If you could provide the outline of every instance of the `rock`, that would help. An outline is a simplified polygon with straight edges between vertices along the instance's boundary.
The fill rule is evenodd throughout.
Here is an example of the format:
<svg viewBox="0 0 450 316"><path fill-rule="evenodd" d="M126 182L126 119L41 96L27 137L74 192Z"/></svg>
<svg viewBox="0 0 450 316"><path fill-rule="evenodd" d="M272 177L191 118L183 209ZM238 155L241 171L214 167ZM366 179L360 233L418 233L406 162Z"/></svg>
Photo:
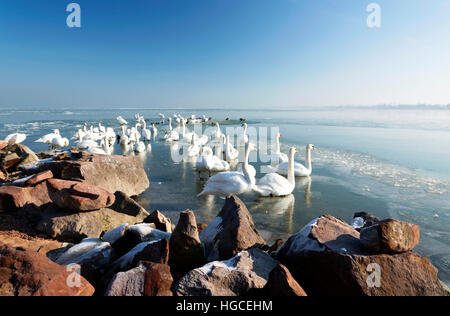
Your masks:
<svg viewBox="0 0 450 316"><path fill-rule="evenodd" d="M359 233L349 225L342 221L329 215L325 215L309 224L298 233L289 238L277 253L278 260L286 266L308 295L315 296L419 296L448 295L437 278L437 271L428 260L414 253L410 252L396 255L378 254L364 247L359 237Z"/></svg>
<svg viewBox="0 0 450 316"><path fill-rule="evenodd" d="M35 252L18 248L12 248L0 243L0 296L91 296L94 292L94 288L82 277L71 271L67 271L66 267L61 266L51 261L43 255Z"/></svg>
<svg viewBox="0 0 450 316"><path fill-rule="evenodd" d="M140 265L135 268L125 272L120 272L115 275L110 282L103 296L144 296L145 282L145 277L146 269L144 265Z"/></svg>
<svg viewBox="0 0 450 316"><path fill-rule="evenodd" d="M160 211L156 210L148 216L144 221L146 223L151 223L155 224L156 229L166 232L172 233L172 224L170 219L165 217Z"/></svg>
<svg viewBox="0 0 450 316"><path fill-rule="evenodd" d="M0 169L0 182L6 182L8 178L6 174Z"/></svg>
<svg viewBox="0 0 450 316"><path fill-rule="evenodd" d="M128 230L130 225L127 223L119 226L111 230L104 234L101 238L103 241L107 242L112 245L118 241L120 239L125 236L126 231Z"/></svg>
<svg viewBox="0 0 450 316"><path fill-rule="evenodd" d="M2 150L8 146L8 143L2 140L0 140L0 150Z"/></svg>
<svg viewBox="0 0 450 316"><path fill-rule="evenodd" d="M357 230L357 231L361 231L361 229L372 226L380 221L379 219L371 214L365 212L361 212L359 213L355 213L352 221L351 226Z"/></svg>
<svg viewBox="0 0 450 316"><path fill-rule="evenodd" d="M203 231L203 230L207 228L208 225L207 224L199 223L197 225L197 230L198 228L199 236Z"/></svg>
<svg viewBox="0 0 450 316"><path fill-rule="evenodd" d="M45 181L46 180L53 178L53 175L51 171L46 171L39 173L32 176L25 182L26 187L27 186L33 186Z"/></svg>
<svg viewBox="0 0 450 316"><path fill-rule="evenodd" d="M166 265L142 261L137 268L135 268L125 272L120 272L113 277L105 293L105 296L172 296L171 288L173 280L170 271L170 267Z"/></svg>
<svg viewBox="0 0 450 316"><path fill-rule="evenodd" d="M150 184L141 159L135 156L95 155L85 153L71 154L71 160L54 160L41 163L38 168L38 171L51 170L56 178L70 180L77 179L99 187L109 192L115 192L120 191L129 196L138 196L148 188Z"/></svg>
<svg viewBox="0 0 450 316"><path fill-rule="evenodd" d="M79 212L67 210L62 210L53 204L46 208L42 218L37 225L37 230L48 235L50 237L58 240L77 243L85 238L99 238L104 233L123 223L133 223L140 222L149 215L147 212L142 213L135 217L127 215L121 212L108 208L101 209L96 211L84 212Z"/></svg>
<svg viewBox="0 0 450 316"><path fill-rule="evenodd" d="M256 246L261 247L266 245L265 241L259 234L256 229L251 216L243 202L237 196L232 196L226 200L224 207L218 215L201 234L200 237L205 249L205 254L207 261L224 260L234 257L238 253L242 251Z"/></svg>
<svg viewBox="0 0 450 316"><path fill-rule="evenodd" d="M8 151L16 153L20 158L21 156L21 164L32 162L39 161L39 159L35 153L30 149L26 146L22 144L13 144L8 147Z"/></svg>
<svg viewBox="0 0 450 316"><path fill-rule="evenodd" d="M50 257L48 254L64 246L64 244L58 241L29 236L27 234L15 231L0 231L0 240L3 244L8 246L12 248L22 248L31 251L39 253Z"/></svg>
<svg viewBox="0 0 450 316"><path fill-rule="evenodd" d="M266 296L273 296L277 297L290 296L308 296L302 288L292 276L288 269L284 265L280 264L270 273L268 281L264 288L264 292Z"/></svg>
<svg viewBox="0 0 450 316"><path fill-rule="evenodd" d="M26 188L14 186L0 186L0 211L16 211L23 208L30 209L40 209L47 206L52 203L52 201L48 193L47 185L45 182L39 184L34 187L30 187Z"/></svg>
<svg viewBox="0 0 450 316"><path fill-rule="evenodd" d="M201 266L205 263L202 245L199 238L195 216L193 212L189 210L187 210L180 213L180 217L178 223L173 232L170 238L170 255L169 264L173 270L180 272L185 272Z"/></svg>
<svg viewBox="0 0 450 316"><path fill-rule="evenodd" d="M262 289L266 285L270 272L280 264L266 253L259 249L252 249L247 251L242 252L233 258L226 261L219 261L210 263L200 268L191 271L177 282L174 288L174 292L180 296L237 296L244 295L251 290Z"/></svg>
<svg viewBox="0 0 450 316"><path fill-rule="evenodd" d="M269 247L268 252L270 254L277 252L280 247L284 244L286 240L282 239L277 239L272 246Z"/></svg>
<svg viewBox="0 0 450 316"><path fill-rule="evenodd" d="M142 264L146 267L144 287L144 296L173 296L171 289L173 281L171 273L170 268L167 264L161 264L143 261Z"/></svg>
<svg viewBox="0 0 450 316"><path fill-rule="evenodd" d="M16 154L15 153L11 153L11 154L6 155L3 160L2 166L4 170L6 170L12 167L17 164L21 161L20 157Z"/></svg>
<svg viewBox="0 0 450 316"><path fill-rule="evenodd" d="M94 285L98 282L105 271L106 267L112 262L115 257L115 253L110 244L102 241L102 240L94 238L83 239L81 243L70 248L60 256L55 262L58 264L66 266L76 264L81 266L81 275Z"/></svg>
<svg viewBox="0 0 450 316"><path fill-rule="evenodd" d="M162 240L150 242L143 242L139 244L127 253L116 260L110 265L107 272L103 278L102 282L105 286L109 284L110 281L117 273L127 271L136 267L140 261L144 261L157 263L164 264L168 264L169 258L169 241L166 239L162 239Z"/></svg>
<svg viewBox="0 0 450 316"><path fill-rule="evenodd" d="M387 253L398 253L407 252L412 250L420 243L420 227L416 225L391 219L380 221L379 223L361 230L360 238L364 246L376 252Z"/></svg>
<svg viewBox="0 0 450 316"><path fill-rule="evenodd" d="M139 216L144 213L148 214L148 212L139 204L128 196L123 192L117 191L119 192L115 192L115 200L114 204L110 207L118 212L121 212L128 215L133 216Z"/></svg>
<svg viewBox="0 0 450 316"><path fill-rule="evenodd" d="M109 207L114 204L115 199L114 195L99 187L86 183L55 179L48 180L49 194L53 202L61 208L63 209L79 211L91 211Z"/></svg>

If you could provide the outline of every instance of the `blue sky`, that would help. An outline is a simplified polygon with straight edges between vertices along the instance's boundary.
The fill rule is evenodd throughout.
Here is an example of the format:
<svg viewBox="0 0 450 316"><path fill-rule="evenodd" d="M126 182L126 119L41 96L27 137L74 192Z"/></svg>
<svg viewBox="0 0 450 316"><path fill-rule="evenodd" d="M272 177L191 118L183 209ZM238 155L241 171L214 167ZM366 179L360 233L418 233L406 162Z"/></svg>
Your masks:
<svg viewBox="0 0 450 316"><path fill-rule="evenodd" d="M450 0L389 0L377 1L382 7L382 28L368 29L366 6L373 1L351 0L90 0L5 0L0 2L0 106L101 107L283 107L430 103L435 104L450 104ZM66 27L66 5L76 1L82 8L82 26L79 30Z"/></svg>

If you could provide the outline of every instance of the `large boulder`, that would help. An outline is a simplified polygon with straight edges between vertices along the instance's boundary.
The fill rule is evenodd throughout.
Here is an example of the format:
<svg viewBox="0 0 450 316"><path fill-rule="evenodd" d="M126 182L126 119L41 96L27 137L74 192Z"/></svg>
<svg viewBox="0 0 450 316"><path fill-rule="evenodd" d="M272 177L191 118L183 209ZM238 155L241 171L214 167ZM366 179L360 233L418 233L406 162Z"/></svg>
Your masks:
<svg viewBox="0 0 450 316"><path fill-rule="evenodd" d="M84 182L80 182L55 179L49 179L48 182L49 194L53 202L62 209L78 211L90 211L110 207L115 201L115 196L103 189L94 185Z"/></svg>
<svg viewBox="0 0 450 316"><path fill-rule="evenodd" d="M226 199L224 207L215 219L204 229L200 235L201 240L205 250L205 254L207 261L224 260L231 258L240 252L256 246L261 247L267 244L259 234L254 224L251 216L244 203L237 196L233 196Z"/></svg>
<svg viewBox="0 0 450 316"><path fill-rule="evenodd" d="M96 284L104 273L107 267L115 258L115 253L110 244L99 239L93 238L86 238L81 243L71 247L61 254L55 262L58 264L66 266L76 264L80 266L81 270L81 275L85 278L92 284Z"/></svg>
<svg viewBox="0 0 450 316"><path fill-rule="evenodd" d="M111 280L117 273L127 271L134 268L138 265L140 261L152 262L162 264L168 264L169 260L169 241L166 239L156 241L148 242L143 242L137 245L127 253L116 260L109 266L107 271L105 275L102 280L104 288L108 285Z"/></svg>
<svg viewBox="0 0 450 316"><path fill-rule="evenodd" d="M170 271L170 267L166 265L142 261L137 268L135 268L125 272L120 272L113 277L105 293L105 296L172 296L171 288L173 280Z"/></svg>
<svg viewBox="0 0 450 316"><path fill-rule="evenodd" d="M147 189L150 184L141 159L135 156L98 155L94 155L86 153L72 153L69 160L53 160L40 163L37 167L32 169L32 173L47 170L51 170L56 178L70 180L77 179L102 188L109 192L113 192L120 191L129 196L135 196L139 195Z"/></svg>
<svg viewBox="0 0 450 316"><path fill-rule="evenodd" d="M144 221L146 223L153 223L157 229L162 231L171 233L172 231L172 224L171 220L163 215L160 211L156 210L150 214Z"/></svg>
<svg viewBox="0 0 450 316"><path fill-rule="evenodd" d="M270 273L268 282L264 288L264 295L272 297L299 296L307 296L307 295L301 286L297 282L293 277L289 271L284 265L280 264Z"/></svg>
<svg viewBox="0 0 450 316"><path fill-rule="evenodd" d="M186 272L201 266L205 263L202 245L198 233L197 225L194 213L189 210L187 210L180 213L180 217L177 225L170 238L170 251L169 264L174 271L181 272Z"/></svg>
<svg viewBox="0 0 450 316"><path fill-rule="evenodd" d="M49 237L64 241L77 243L85 238L98 238L103 234L124 223L139 223L149 215L144 209L138 216L131 216L124 213L118 209L104 208L99 210L86 212L80 212L67 210L63 210L54 205L50 205L45 211L42 218L36 226L37 230L48 235Z"/></svg>
<svg viewBox="0 0 450 316"><path fill-rule="evenodd" d="M428 260L412 252L393 255L377 253L365 247L360 240L360 234L352 227L341 220L331 216L325 215L315 220L309 224L298 233L289 238L279 250L277 256L279 261L284 264L309 295L316 296L396 296L449 295L437 277L437 271Z"/></svg>
<svg viewBox="0 0 450 316"><path fill-rule="evenodd" d="M0 186L0 211L15 211L21 209L31 209L36 210L46 206L52 203L51 199L48 192L47 184L44 182L32 187L6 186Z"/></svg>
<svg viewBox="0 0 450 316"><path fill-rule="evenodd" d="M272 270L280 264L266 253L259 249L252 249L247 251L243 251L233 258L226 261L218 261L210 263L200 268L191 271L177 282L174 288L174 292L180 296L238 296L247 294L250 290L263 289L266 284Z"/></svg>
<svg viewBox="0 0 450 316"><path fill-rule="evenodd" d="M52 262L45 256L36 252L19 248L12 248L0 243L0 296L91 296L94 292L94 288L82 277L77 274L73 271L69 271L64 267Z"/></svg>
<svg viewBox="0 0 450 316"><path fill-rule="evenodd" d="M361 229L360 238L363 244L368 248L377 252L386 253L399 253L411 251L420 243L420 226L392 219L386 219L372 226Z"/></svg>

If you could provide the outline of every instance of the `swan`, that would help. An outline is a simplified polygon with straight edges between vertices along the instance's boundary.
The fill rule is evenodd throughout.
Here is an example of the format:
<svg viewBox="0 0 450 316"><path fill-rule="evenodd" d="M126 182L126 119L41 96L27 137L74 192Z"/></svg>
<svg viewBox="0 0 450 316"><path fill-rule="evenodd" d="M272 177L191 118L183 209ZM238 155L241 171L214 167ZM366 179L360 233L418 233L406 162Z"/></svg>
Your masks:
<svg viewBox="0 0 450 316"><path fill-rule="evenodd" d="M100 134L102 134L106 133L106 128L103 126L101 120L98 125L98 130Z"/></svg>
<svg viewBox="0 0 450 316"><path fill-rule="evenodd" d="M109 146L109 143L105 138L101 140L101 144L102 148L96 147L89 148L89 149L85 151L92 154L109 155L111 154L111 150Z"/></svg>
<svg viewBox="0 0 450 316"><path fill-rule="evenodd" d="M52 149L53 147L56 151L57 148L61 148L68 147L69 145L69 140L66 138L60 137L62 136L56 136L52 141Z"/></svg>
<svg viewBox="0 0 450 316"><path fill-rule="evenodd" d="M272 166L274 166L278 165L282 163L288 162L288 156L280 151L280 138L283 136L279 133L278 133L275 139L276 139L275 150L272 154L271 157Z"/></svg>
<svg viewBox="0 0 450 316"><path fill-rule="evenodd" d="M59 136L60 136L60 131L57 129L55 129L52 133L46 134L34 142L38 143L42 143L47 144L50 146L52 143L53 139ZM81 140L82 136L83 135L81 130L79 130L77 134L79 139Z"/></svg>
<svg viewBox="0 0 450 316"><path fill-rule="evenodd" d="M238 172L230 172L230 171L218 173L218 174L212 177L207 181L203 190L198 196L207 195L215 195L227 197L236 194L240 194L251 191L255 183L255 178L251 176L248 172L248 161L250 153L253 150L257 151L256 147L252 144L246 144L246 151L245 160L243 168L243 174Z"/></svg>
<svg viewBox="0 0 450 316"><path fill-rule="evenodd" d="M197 158L196 162L195 169L199 174L199 178L202 179L201 174L203 172L209 172L209 176L211 176L211 172L214 166L213 155L212 149L210 147L206 146L201 148L201 156Z"/></svg>
<svg viewBox="0 0 450 316"><path fill-rule="evenodd" d="M134 151L138 153L141 153L145 151L146 150L146 146L145 146L144 142L140 141L139 140L137 133L135 134L134 135L134 141L135 139L134 147Z"/></svg>
<svg viewBox="0 0 450 316"><path fill-rule="evenodd" d="M221 140L221 144L215 148L216 150L216 155L212 155L213 165L211 171L215 172L219 172L226 171L230 170L230 166L228 162L222 159L221 160L222 154L223 143Z"/></svg>
<svg viewBox="0 0 450 316"><path fill-rule="evenodd" d="M191 139L191 144L187 149L187 156L190 157L195 157L199 155L200 153L200 146L196 143L196 139L195 134L192 134Z"/></svg>
<svg viewBox="0 0 450 316"><path fill-rule="evenodd" d="M142 135L145 141L151 141L152 135L151 131L148 128L147 130L145 119L142 124L144 125L141 125Z"/></svg>
<svg viewBox="0 0 450 316"><path fill-rule="evenodd" d="M7 136L4 141L8 143L19 144L26 140L27 136L26 134L18 133L14 133Z"/></svg>
<svg viewBox="0 0 450 316"><path fill-rule="evenodd" d="M156 137L156 136L158 133L158 131L154 123L152 125L152 132L154 137Z"/></svg>
<svg viewBox="0 0 450 316"><path fill-rule="evenodd" d="M271 173L266 175L258 181L258 184L254 186L253 190L262 196L266 197L271 196L273 197L286 196L292 193L295 188L294 160L294 156L297 151L294 147L292 147L289 154L288 171L288 179L276 173Z"/></svg>
<svg viewBox="0 0 450 316"><path fill-rule="evenodd" d="M115 119L118 121L121 126L126 125L128 125L128 122L121 116L119 116Z"/></svg>
<svg viewBox="0 0 450 316"><path fill-rule="evenodd" d="M242 147L243 146L250 141L249 140L247 133L248 128L248 124L247 123L243 123L245 124L242 124L243 129L243 133L241 136L240 134L239 143Z"/></svg>
<svg viewBox="0 0 450 316"><path fill-rule="evenodd" d="M169 129L164 136L165 141L169 142L178 141L179 141L180 137L178 133L179 132L174 131L172 125L172 120L169 116L168 120L169 122Z"/></svg>
<svg viewBox="0 0 450 316"><path fill-rule="evenodd" d="M129 135L128 137L126 126L124 125L122 125L122 135L120 137L120 144L123 145L128 145L130 142Z"/></svg>
<svg viewBox="0 0 450 316"><path fill-rule="evenodd" d="M305 158L306 167L300 163L296 162L294 164L294 170L295 176L300 177L307 177L311 175L312 171L311 155L311 151L316 150L316 148L313 144L309 144L306 148L306 160ZM282 163L276 169L277 174L286 175L288 174L288 163Z"/></svg>
<svg viewBox="0 0 450 316"><path fill-rule="evenodd" d="M239 151L233 147L233 146L230 142L230 137L228 134L226 137L226 142L225 159L229 162L238 159L239 155Z"/></svg>

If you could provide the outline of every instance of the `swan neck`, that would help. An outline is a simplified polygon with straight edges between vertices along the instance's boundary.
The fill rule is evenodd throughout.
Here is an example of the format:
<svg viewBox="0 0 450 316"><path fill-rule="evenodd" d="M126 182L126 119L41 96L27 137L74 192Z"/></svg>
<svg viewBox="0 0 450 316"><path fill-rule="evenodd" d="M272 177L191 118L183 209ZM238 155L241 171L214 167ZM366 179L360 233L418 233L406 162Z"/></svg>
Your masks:
<svg viewBox="0 0 450 316"><path fill-rule="evenodd" d="M295 185L295 176L294 163L294 159L295 151L291 151L289 158L288 167L288 180L290 183Z"/></svg>
<svg viewBox="0 0 450 316"><path fill-rule="evenodd" d="M306 150L306 162L305 160L306 165L309 170L312 170L311 153L311 149L309 148L308 148Z"/></svg>
<svg viewBox="0 0 450 316"><path fill-rule="evenodd" d="M277 135L276 140L276 152L279 153L280 153L280 139L279 135Z"/></svg>

